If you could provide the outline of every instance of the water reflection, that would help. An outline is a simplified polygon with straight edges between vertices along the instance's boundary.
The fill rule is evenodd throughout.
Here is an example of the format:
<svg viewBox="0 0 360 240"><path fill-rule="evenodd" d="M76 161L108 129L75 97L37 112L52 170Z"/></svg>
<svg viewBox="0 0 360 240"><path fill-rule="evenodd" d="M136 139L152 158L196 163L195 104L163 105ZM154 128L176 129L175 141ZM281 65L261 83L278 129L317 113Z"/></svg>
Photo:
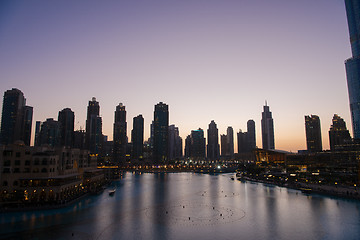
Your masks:
<svg viewBox="0 0 360 240"><path fill-rule="evenodd" d="M357 239L360 234L360 203L356 201L325 197L317 195L305 195L298 191L262 184L232 180L229 175L215 175L184 173L164 174L166 173L147 174L124 173L121 179L112 183L111 189L116 188L115 196L109 196L108 190L97 196L90 196L66 208L32 212L5 213L0 215L0 239L149 239L304 239Z"/></svg>

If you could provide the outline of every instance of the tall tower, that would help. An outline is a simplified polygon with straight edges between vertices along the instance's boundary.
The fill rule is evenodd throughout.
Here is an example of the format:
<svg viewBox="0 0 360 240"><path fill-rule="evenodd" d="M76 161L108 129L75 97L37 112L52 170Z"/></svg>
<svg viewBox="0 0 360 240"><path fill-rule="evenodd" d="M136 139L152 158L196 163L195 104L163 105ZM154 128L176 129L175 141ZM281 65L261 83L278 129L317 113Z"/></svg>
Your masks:
<svg viewBox="0 0 360 240"><path fill-rule="evenodd" d="M154 132L153 153L153 157L155 162L160 163L164 162L167 160L168 152L168 134L169 120L169 116L168 105L164 103L161 102L156 105L155 104L154 119L153 124Z"/></svg>
<svg viewBox="0 0 360 240"><path fill-rule="evenodd" d="M114 115L114 119L113 140L113 159L116 164L123 163L125 162L126 153L127 139L127 131L126 112L125 107L121 102L116 108Z"/></svg>
<svg viewBox="0 0 360 240"><path fill-rule="evenodd" d="M197 130L192 130L191 132L190 139L190 156L192 159L199 160L204 160L205 158L205 143L206 141L204 137L204 131L200 128Z"/></svg>
<svg viewBox="0 0 360 240"><path fill-rule="evenodd" d="M219 140L218 131L216 123L215 123L213 119L209 125L207 133L208 135L207 155L207 158L212 161L214 160L218 160L220 156L220 151Z"/></svg>
<svg viewBox="0 0 360 240"><path fill-rule="evenodd" d="M263 109L262 116L261 124L262 128L262 141L263 149L268 150L275 149L274 138L274 131L272 114L269 109L269 106L267 106L267 102L265 102L265 105Z"/></svg>
<svg viewBox="0 0 360 240"><path fill-rule="evenodd" d="M179 135L179 129L175 125L171 125L169 126L168 137L168 154L169 160L173 160L178 159L182 157L182 139Z"/></svg>
<svg viewBox="0 0 360 240"><path fill-rule="evenodd" d="M322 150L321 128L320 124L320 120L318 116L316 115L312 115L310 116L305 116L305 124L306 136L307 148L308 152L321 152Z"/></svg>
<svg viewBox="0 0 360 240"><path fill-rule="evenodd" d="M248 151L251 151L256 148L256 138L255 125L255 121L251 119L247 121L247 132L246 137L247 139Z"/></svg>
<svg viewBox="0 0 360 240"><path fill-rule="evenodd" d="M99 115L100 109L99 102L97 102L95 97L93 97L91 102L90 100L88 106L87 110L86 131L86 140L85 138L87 148L90 150L90 153L96 154L100 153L101 149L102 139L103 141L102 132L102 120L100 116Z"/></svg>
<svg viewBox="0 0 360 240"><path fill-rule="evenodd" d="M351 115L353 131L355 139L360 139L360 2L357 0L345 0L346 9L348 24L352 54L352 58L347 59L345 62L347 79L349 98Z"/></svg>
<svg viewBox="0 0 360 240"><path fill-rule="evenodd" d="M4 94L3 101L2 117L1 126L1 144L9 144L13 143L18 140L22 140L26 145L30 145L31 131L33 108L29 106L25 106L26 100L22 92L19 89L13 88L11 90L7 90Z"/></svg>
<svg viewBox="0 0 360 240"><path fill-rule="evenodd" d="M349 131L347 130L345 121L339 116L335 113L332 120L332 124L329 131L330 149L332 151L336 150L334 146L341 145L351 142L351 137Z"/></svg>
<svg viewBox="0 0 360 240"><path fill-rule="evenodd" d="M58 121L60 124L61 137L60 141L60 145L63 146L73 147L74 139L74 124L75 118L74 113L70 108L66 108L58 112Z"/></svg>
<svg viewBox="0 0 360 240"><path fill-rule="evenodd" d="M60 123L52 118L47 118L46 121L41 124L41 128L39 138L39 145L43 145L45 144L54 147L56 147L60 145L61 130L60 131L61 127Z"/></svg>
<svg viewBox="0 0 360 240"><path fill-rule="evenodd" d="M234 153L234 142L233 129L230 125L227 129L227 135L226 135L228 147L228 155L231 157L233 157Z"/></svg>
<svg viewBox="0 0 360 240"><path fill-rule="evenodd" d="M133 129L131 134L132 146L132 155L133 159L141 159L143 156L143 152L144 132L144 119L142 115L138 115L138 116L133 118Z"/></svg>

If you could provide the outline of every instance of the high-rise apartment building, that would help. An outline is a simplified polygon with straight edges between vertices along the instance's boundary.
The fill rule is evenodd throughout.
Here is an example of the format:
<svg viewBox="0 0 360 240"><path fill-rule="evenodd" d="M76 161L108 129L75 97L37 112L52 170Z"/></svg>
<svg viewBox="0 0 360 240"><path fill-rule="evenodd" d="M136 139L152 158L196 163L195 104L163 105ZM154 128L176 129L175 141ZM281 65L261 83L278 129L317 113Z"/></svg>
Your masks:
<svg viewBox="0 0 360 240"><path fill-rule="evenodd" d="M250 151L256 148L256 136L255 125L255 121L251 119L247 121L247 140L248 150Z"/></svg>
<svg viewBox="0 0 360 240"><path fill-rule="evenodd" d="M212 161L217 160L220 158L220 151L219 140L218 129L216 124L213 119L209 125L207 132L208 137L207 142L208 140L207 149L207 159Z"/></svg>
<svg viewBox="0 0 360 240"><path fill-rule="evenodd" d="M197 130L192 130L190 136L188 136L186 144L187 144L188 152L189 153L187 153L192 160L203 160L205 159L206 149L206 141L204 137L204 131L200 128Z"/></svg>
<svg viewBox="0 0 360 240"><path fill-rule="evenodd" d="M310 152L321 152L322 150L321 128L319 116L315 115L312 115L310 116L305 116L305 125L306 135L307 151Z"/></svg>
<svg viewBox="0 0 360 240"><path fill-rule="evenodd" d="M169 116L168 105L162 102L161 102L156 105L155 104L154 117L153 126L154 130L153 155L154 161L158 163L164 162L167 160L168 152L168 134L169 120Z"/></svg>
<svg viewBox="0 0 360 240"><path fill-rule="evenodd" d="M93 97L91 101L90 100L87 109L86 130L86 138L85 140L87 148L89 149L91 154L97 154L101 152L101 145L103 140L102 131L102 120L100 116L99 117L100 109L99 102L97 102L95 97Z"/></svg>
<svg viewBox="0 0 360 240"><path fill-rule="evenodd" d="M23 141L26 145L30 145L31 133L32 118L33 114L33 108L24 104L26 104L26 100L23 93L19 89L13 88L11 90L7 90L4 94L3 101L2 117L1 124L1 143L5 145L13 143L18 140Z"/></svg>
<svg viewBox="0 0 360 240"><path fill-rule="evenodd" d="M231 157L235 156L234 155L234 142L233 129L230 125L227 129L227 135L226 135L228 147L228 151L227 155Z"/></svg>
<svg viewBox="0 0 360 240"><path fill-rule="evenodd" d="M120 164L125 162L126 155L127 139L127 131L126 112L125 107L121 102L116 108L114 115L114 119L113 140L113 157L114 163Z"/></svg>
<svg viewBox="0 0 360 240"><path fill-rule="evenodd" d="M169 157L168 155L169 160L171 160L180 159L182 156L182 139L179 135L179 128L174 125L170 125L168 135L169 133L168 140L168 151Z"/></svg>
<svg viewBox="0 0 360 240"><path fill-rule="evenodd" d="M41 121L36 121L35 130L35 134L34 145L36 146L40 146L40 133L41 125Z"/></svg>
<svg viewBox="0 0 360 240"><path fill-rule="evenodd" d="M335 113L332 120L332 124L329 131L330 149L331 151L335 151L337 145L343 145L351 142L351 137L349 131L347 130L345 121L342 118L336 114Z"/></svg>
<svg viewBox="0 0 360 240"><path fill-rule="evenodd" d="M228 156L229 150L229 146L228 142L227 135L223 134L220 135L221 151L221 157L225 157Z"/></svg>
<svg viewBox="0 0 360 240"><path fill-rule="evenodd" d="M60 130L61 134L60 145L62 146L73 147L74 143L74 128L75 116L73 111L69 108L66 108L58 112L58 121L60 124Z"/></svg>
<svg viewBox="0 0 360 240"><path fill-rule="evenodd" d="M41 124L41 127L39 137L39 145L48 145L52 147L56 147L60 146L61 136L61 126L60 122L57 121L52 118L47 118L46 121Z"/></svg>
<svg viewBox="0 0 360 240"><path fill-rule="evenodd" d="M264 107L263 108L261 124L262 130L262 141L263 149L268 150L275 149L274 136L274 130L272 114L269 109L269 106L267 106L267 102L266 102Z"/></svg>
<svg viewBox="0 0 360 240"><path fill-rule="evenodd" d="M360 0L345 0L346 9L348 24L352 54L352 58L347 59L345 62L348 88L350 107L352 123L353 131L355 139L360 139Z"/></svg>
<svg viewBox="0 0 360 240"><path fill-rule="evenodd" d="M141 159L143 158L143 154L144 134L144 119L142 115L139 115L133 118L133 129L131 134L132 148L132 158L135 159Z"/></svg>
<svg viewBox="0 0 360 240"><path fill-rule="evenodd" d="M248 152L248 134L247 132L243 132L240 130L237 134L238 151L238 153L244 153Z"/></svg>

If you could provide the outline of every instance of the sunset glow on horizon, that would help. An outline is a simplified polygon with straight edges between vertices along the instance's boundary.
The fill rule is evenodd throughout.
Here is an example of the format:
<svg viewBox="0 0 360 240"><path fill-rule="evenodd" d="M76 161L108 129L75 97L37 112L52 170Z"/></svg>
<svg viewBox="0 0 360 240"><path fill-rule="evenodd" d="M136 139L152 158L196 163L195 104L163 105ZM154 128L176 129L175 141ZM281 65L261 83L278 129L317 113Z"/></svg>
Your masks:
<svg viewBox="0 0 360 240"><path fill-rule="evenodd" d="M306 149L304 116L314 114L320 117L324 150L329 149L329 137L328 133L333 115L338 114L346 121L347 127L352 135L347 85L344 62L351 54L344 0L309 0L297 1L275 0L256 0L134 1L63 1L51 2L42 0L24 1L5 1L0 2L0 94L11 88L18 88L24 93L28 105L34 107L33 123L51 118L57 119L59 110L69 107L75 112L75 129L85 129L86 107L93 96L99 101L103 125L103 134L113 139L114 108L121 102L127 107L127 135L130 142L133 118L141 113L145 119L144 140L148 140L155 103L163 102L169 105L170 123L177 126L184 141L191 130L202 128L205 134L212 119L216 122L220 134L225 134L227 126L233 126L234 132L235 153L237 149L236 133L241 129L246 132L246 122L250 119L255 120L257 146L261 148L261 114L266 99L273 115L275 132L275 149L293 151Z"/></svg>

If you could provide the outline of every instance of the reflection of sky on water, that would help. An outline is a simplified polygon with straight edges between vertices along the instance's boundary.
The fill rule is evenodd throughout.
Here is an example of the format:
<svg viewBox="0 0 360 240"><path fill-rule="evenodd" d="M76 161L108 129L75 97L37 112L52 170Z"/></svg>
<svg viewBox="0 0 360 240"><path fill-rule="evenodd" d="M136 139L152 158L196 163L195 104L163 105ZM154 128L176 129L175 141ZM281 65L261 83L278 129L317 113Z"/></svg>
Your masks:
<svg viewBox="0 0 360 240"><path fill-rule="evenodd" d="M124 173L123 177L118 181L113 182L109 189L117 188L114 196L109 196L107 190L97 196L89 196L74 204L65 208L41 211L27 212L2 213L0 219L0 238L18 239L75 239L228 239L356 239L360 234L360 201L324 197L317 195L305 195L298 191L269 185L231 180L229 174L219 175L196 174L192 173L142 174Z"/></svg>

